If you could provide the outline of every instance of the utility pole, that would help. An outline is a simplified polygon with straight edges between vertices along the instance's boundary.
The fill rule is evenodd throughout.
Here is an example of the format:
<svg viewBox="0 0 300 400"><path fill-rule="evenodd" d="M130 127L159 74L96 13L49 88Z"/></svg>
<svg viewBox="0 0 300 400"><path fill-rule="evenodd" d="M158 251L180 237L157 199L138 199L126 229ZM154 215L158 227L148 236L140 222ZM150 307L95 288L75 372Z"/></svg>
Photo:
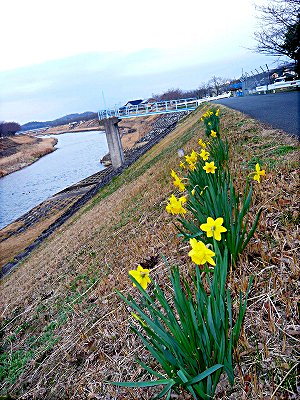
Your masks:
<svg viewBox="0 0 300 400"><path fill-rule="evenodd" d="M270 73L267 63L266 66L268 73L268 78L267 89L268 91L268 85L272 84L271 83L270 78Z"/></svg>

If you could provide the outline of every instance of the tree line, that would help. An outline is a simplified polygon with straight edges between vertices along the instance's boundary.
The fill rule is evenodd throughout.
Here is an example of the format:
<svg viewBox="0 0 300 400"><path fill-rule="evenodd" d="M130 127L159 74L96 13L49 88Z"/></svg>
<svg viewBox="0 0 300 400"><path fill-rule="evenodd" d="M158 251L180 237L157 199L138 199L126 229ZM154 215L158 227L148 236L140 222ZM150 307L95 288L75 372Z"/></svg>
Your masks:
<svg viewBox="0 0 300 400"><path fill-rule="evenodd" d="M218 95L226 91L230 82L231 84L234 80L230 79L226 79L221 77L214 76L206 83L201 83L198 88L191 90L183 90L178 88L174 89L169 89L165 92L161 94L152 94L151 100L160 101L164 101L180 99L187 98L194 98L194 97L198 98L209 97L214 95Z"/></svg>
<svg viewBox="0 0 300 400"><path fill-rule="evenodd" d="M15 135L15 133L19 131L21 128L20 124L15 122L8 122L0 121L0 136L1 138Z"/></svg>

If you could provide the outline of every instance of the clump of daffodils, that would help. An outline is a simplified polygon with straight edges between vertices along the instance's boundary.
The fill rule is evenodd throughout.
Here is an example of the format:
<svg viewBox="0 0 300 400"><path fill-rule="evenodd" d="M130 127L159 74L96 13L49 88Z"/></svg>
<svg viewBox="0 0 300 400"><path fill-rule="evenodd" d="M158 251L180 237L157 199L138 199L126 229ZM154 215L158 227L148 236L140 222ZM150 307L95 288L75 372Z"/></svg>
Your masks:
<svg viewBox="0 0 300 400"><path fill-rule="evenodd" d="M219 124L220 120L219 117L220 111L218 108L217 110L213 109L214 110L207 110L199 120L204 122L206 128L205 132L208 137L210 136L213 138L219 137Z"/></svg>
<svg viewBox="0 0 300 400"><path fill-rule="evenodd" d="M235 192L228 167L224 161L228 161L228 142L220 139L219 122L219 108L205 111L202 118L206 128L206 135L211 137L211 144L200 139L198 143L201 148L199 154L194 150L183 159L180 164L182 178L172 169L173 185L184 195L177 197L172 193L165 208L169 214L177 215L177 219L182 225L179 234L189 241L190 248L188 254L194 264L204 268L194 268L192 280L187 281L180 273L180 268L172 268L170 279L174 302L170 305L162 290L154 280L152 294L144 293L151 281L149 269L145 269L139 264L136 269L128 271L134 286L138 286L141 297L140 304L131 296L126 298L119 292L119 296L134 310L131 314L135 324L132 328L160 364L168 378L147 382L110 382L114 384L129 387L146 387L160 385L165 385L156 398L171 397L171 392L184 388L190 392L194 398L214 398L214 393L222 372L226 373L230 383L234 384L234 368L233 353L238 341L247 303L247 297L251 284L250 280L245 300L240 296L240 304L235 324L231 308L232 300L226 277L229 265L233 265L255 232L260 213L258 213L251 229L247 233L247 222L243 221L251 205L252 185L246 185L244 200ZM265 173L258 163L250 175L257 183ZM152 368L140 363L148 372ZM168 367L172 356L172 369ZM186 219L190 214L191 220ZM160 379L165 376L157 375Z"/></svg>

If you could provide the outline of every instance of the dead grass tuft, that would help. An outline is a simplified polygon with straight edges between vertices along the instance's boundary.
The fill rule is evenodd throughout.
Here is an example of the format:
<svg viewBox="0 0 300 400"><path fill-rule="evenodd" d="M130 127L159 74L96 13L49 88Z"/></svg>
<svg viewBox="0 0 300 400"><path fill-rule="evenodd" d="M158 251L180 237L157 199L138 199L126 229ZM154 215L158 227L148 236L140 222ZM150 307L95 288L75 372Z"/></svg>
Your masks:
<svg viewBox="0 0 300 400"><path fill-rule="evenodd" d="M16 171L29 165L36 161L39 158L55 150L53 146L57 143L55 138L45 138L41 139L29 136L24 135L20 135L14 137L2 139L1 143L2 147L7 147L7 148L0 160L0 171L1 169L0 177Z"/></svg>

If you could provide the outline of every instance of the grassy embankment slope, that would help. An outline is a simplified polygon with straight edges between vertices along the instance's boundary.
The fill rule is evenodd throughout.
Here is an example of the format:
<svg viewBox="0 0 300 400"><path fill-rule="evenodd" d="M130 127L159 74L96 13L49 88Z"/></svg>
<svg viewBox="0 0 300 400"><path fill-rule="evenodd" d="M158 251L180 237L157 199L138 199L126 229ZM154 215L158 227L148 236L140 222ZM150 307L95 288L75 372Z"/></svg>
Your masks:
<svg viewBox="0 0 300 400"><path fill-rule="evenodd" d="M102 384L104 380L142 380L146 378L134 361L135 356L150 358L129 329L130 315L115 293L115 287L125 293L136 293L127 276L128 270L152 255L165 255L171 265L176 264L186 268L193 267L187 254L189 246L176 237L177 232L172 222L176 220L165 212L166 199L174 191L169 174L171 168L178 170L177 149L182 147L187 151L197 148L198 137L204 138L203 124L198 120L202 114L201 109L194 112L177 126L175 130L109 185L100 191L97 196L48 239L13 273L3 280L1 291L3 306L2 322L3 342L2 365L2 392L27 396L39 399L150 399L150 390L116 388ZM273 399L282 399L295 389L297 331L296 333L296 288L299 277L297 254L299 239L296 224L299 219L297 212L298 154L295 140L278 131L264 128L258 123L237 112L221 107L221 133L227 136L231 144L231 168L238 187L257 162L266 167L267 176L260 185L255 186L253 216L261 205L264 209L255 237L251 240L236 269L228 276L233 293L245 288L250 274L254 274L255 282L251 293L243 332L237 355L239 366L236 370L236 383L233 389L221 382L218 399L246 399L243 378L247 377L248 399L267 399L275 392ZM152 271L152 276L167 286L167 268L160 257L158 263Z"/></svg>
<svg viewBox="0 0 300 400"><path fill-rule="evenodd" d="M41 157L55 150L54 146L58 141L54 138L40 138L24 135L11 136L13 137L2 138L0 141L0 150L1 154L0 165L0 176L4 176L10 173L14 172L31 164L36 161Z"/></svg>

